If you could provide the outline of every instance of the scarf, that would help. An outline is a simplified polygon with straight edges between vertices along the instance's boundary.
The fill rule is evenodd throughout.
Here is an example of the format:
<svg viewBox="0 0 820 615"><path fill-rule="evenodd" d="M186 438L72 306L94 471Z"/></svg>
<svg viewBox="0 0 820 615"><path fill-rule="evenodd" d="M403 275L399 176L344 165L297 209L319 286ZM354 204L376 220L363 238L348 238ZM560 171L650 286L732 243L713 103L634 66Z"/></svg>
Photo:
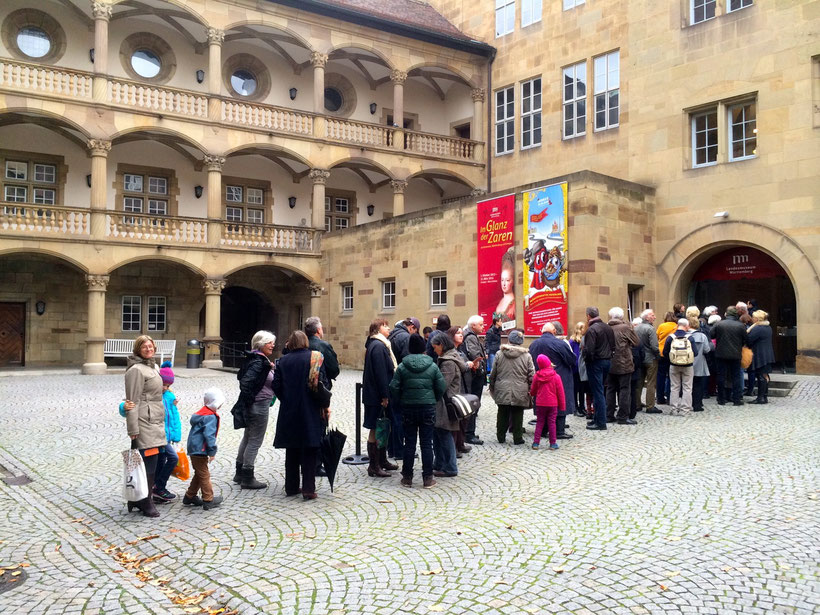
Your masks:
<svg viewBox="0 0 820 615"><path fill-rule="evenodd" d="M308 378L308 385L311 390L317 391L318 387L320 371L324 358L321 352L315 351L311 351L310 364Z"/></svg>
<svg viewBox="0 0 820 615"><path fill-rule="evenodd" d="M390 354L391 359L393 364L394 370L397 368L398 364L392 350L392 347L389 341L385 336L380 333L377 333L373 335L372 334L371 339L376 339L383 343L387 348Z"/></svg>

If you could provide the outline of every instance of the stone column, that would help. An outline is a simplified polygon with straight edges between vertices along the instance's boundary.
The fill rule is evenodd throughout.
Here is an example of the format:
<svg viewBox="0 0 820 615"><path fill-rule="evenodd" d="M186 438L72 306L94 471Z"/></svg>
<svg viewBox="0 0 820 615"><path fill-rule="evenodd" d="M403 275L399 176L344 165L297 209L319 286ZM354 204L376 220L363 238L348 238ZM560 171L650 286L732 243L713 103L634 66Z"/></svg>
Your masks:
<svg viewBox="0 0 820 615"><path fill-rule="evenodd" d="M476 145L473 157L475 161L483 161L485 148L484 144L483 129L485 119L483 109L483 105L485 98L485 91L480 88L475 88L471 90L472 99L474 104L473 117L471 129L471 139L481 145Z"/></svg>
<svg viewBox="0 0 820 615"><path fill-rule="evenodd" d="M103 354L105 338L105 295L110 276L102 274L86 274L86 279L88 295L88 335L86 341L86 351L85 362L82 367L82 374L89 375L105 374L107 369Z"/></svg>
<svg viewBox="0 0 820 615"><path fill-rule="evenodd" d="M328 55L315 51L311 53L310 61L314 69L313 76L313 111L316 116L314 117L313 136L317 138L325 138L324 96L325 84L325 67L328 60Z"/></svg>
<svg viewBox="0 0 820 615"><path fill-rule="evenodd" d="M107 3L92 0L92 13L94 20L94 30L93 99L98 102L105 102L107 95L107 83L108 37L108 27L112 14L112 6Z"/></svg>
<svg viewBox="0 0 820 615"><path fill-rule="evenodd" d="M112 145L110 141L93 139L86 142L91 156L91 191L90 195L91 225L90 231L92 240L101 240L105 238L106 234L107 184L107 157L110 152Z"/></svg>
<svg viewBox="0 0 820 615"><path fill-rule="evenodd" d="M323 288L317 284L312 283L308 285L310 293L310 316L319 316L320 305L321 301L322 292Z"/></svg>
<svg viewBox="0 0 820 615"><path fill-rule="evenodd" d="M393 84L393 120L395 128L393 132L393 145L395 149L404 150L404 130L403 126L404 122L403 99L403 86L407 78L407 72L395 69L390 72L390 78Z"/></svg>
<svg viewBox="0 0 820 615"><path fill-rule="evenodd" d="M404 180L391 180L391 184L394 193L393 202L393 217L405 214L405 202L404 195L408 182Z"/></svg>
<svg viewBox="0 0 820 615"><path fill-rule="evenodd" d="M222 168L225 161L224 157L213 155L206 155L203 159L208 171L207 192L208 244L212 246L219 246L222 232L222 200L221 196L222 184Z"/></svg>
<svg viewBox="0 0 820 615"><path fill-rule="evenodd" d="M213 121L219 120L221 116L221 101L218 97L221 93L221 51L224 40L225 34L223 30L208 27L207 32L209 57L208 72L209 113L209 119Z"/></svg>
<svg viewBox="0 0 820 615"><path fill-rule="evenodd" d="M226 285L226 280L219 278L206 278L203 282L203 288L205 292L205 335L203 340L205 344L205 354L203 358L202 367L207 368L222 368L222 364L219 345L222 340L220 333L221 305L221 294Z"/></svg>
<svg viewBox="0 0 820 615"><path fill-rule="evenodd" d="M313 183L312 200L311 206L312 208L312 228L320 230L325 230L324 218L325 212L324 206L325 200L325 186L330 174L327 170L315 168L310 171L309 176Z"/></svg>

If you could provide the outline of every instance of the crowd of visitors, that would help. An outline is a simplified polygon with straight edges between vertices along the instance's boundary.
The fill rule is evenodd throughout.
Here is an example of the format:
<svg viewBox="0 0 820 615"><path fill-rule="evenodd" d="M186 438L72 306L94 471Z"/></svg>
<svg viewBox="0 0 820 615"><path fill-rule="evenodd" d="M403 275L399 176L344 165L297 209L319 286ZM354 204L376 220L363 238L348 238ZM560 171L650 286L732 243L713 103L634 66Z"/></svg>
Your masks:
<svg viewBox="0 0 820 615"><path fill-rule="evenodd" d="M757 390L756 404L766 404L774 355L768 314L751 301L727 307L722 318L714 305L702 309L677 303L657 328L655 310L647 309L629 323L621 307L610 308L606 323L595 306L586 308L586 322L578 322L568 338L559 322L544 323L541 335L525 348L523 332L514 328L502 336L500 317L494 320L484 340L484 319L476 314L463 327L453 326L447 314L438 315L435 331L411 316L393 325L381 318L372 320L365 341L362 380L363 426L367 431L368 477L387 478L400 467L388 458L401 460L401 486L412 487L418 447L420 451L423 488L436 486L436 478L458 476L458 459L483 443L475 428L485 386L497 406L496 440L503 444L511 431L513 445L525 444L524 413L531 408L535 416L532 449L539 450L542 437L548 438L550 451L560 448L556 440L573 438L567 431L566 417L574 413L587 419L587 430L607 431L608 424L637 425L637 412L664 413L681 416L704 411L703 400L716 394L718 404L744 405L744 369L748 370L747 396ZM271 405L280 401L273 447L285 449L285 495L316 499L315 476L322 473L318 452L329 418L332 383L339 373L338 359L317 316L306 319L304 331L292 331L278 360L272 360L277 337L269 331L257 331L237 376L240 390L232 411L234 428L244 430L237 454L234 481L247 490L268 487L255 477L255 462L265 436ZM166 482L176 464L181 431L176 399L170 388L175 379L170 364L156 365L154 341L147 334L137 338L125 373L126 399L119 410L126 418L127 432L144 463L150 496L128 505L151 517L159 516L155 504L171 502L177 497L167 489ZM223 394L218 389L207 391L202 408L191 417L187 451L195 473L182 503L207 509L220 505L221 498L213 494L207 464L215 458Z"/></svg>

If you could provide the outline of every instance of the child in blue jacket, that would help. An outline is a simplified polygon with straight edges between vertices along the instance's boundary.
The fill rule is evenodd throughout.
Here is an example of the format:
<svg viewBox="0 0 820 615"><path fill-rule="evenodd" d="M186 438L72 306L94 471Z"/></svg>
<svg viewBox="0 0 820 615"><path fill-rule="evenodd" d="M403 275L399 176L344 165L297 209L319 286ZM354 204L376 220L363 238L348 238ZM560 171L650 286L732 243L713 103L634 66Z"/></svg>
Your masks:
<svg viewBox="0 0 820 615"><path fill-rule="evenodd" d="M163 362L159 371L163 384L163 402L165 410L165 427L167 443L161 452L158 460L153 491L153 498L156 503L168 503L178 497L167 489L167 482L178 462L178 456L176 450L178 444L181 440L181 423L179 413L177 409L177 399L174 393L170 390L170 386L174 383L175 377L170 361Z"/></svg>
<svg viewBox="0 0 820 615"><path fill-rule="evenodd" d="M187 443L187 451L194 473L193 477L183 499L183 504L189 506L202 506L205 511L217 507L224 499L220 496L214 496L208 465L214 459L217 452L217 446L216 442L220 421L218 411L225 401L224 393L219 388L212 388L205 391L203 407L194 414L190 420L191 427ZM201 489L202 498L197 497Z"/></svg>

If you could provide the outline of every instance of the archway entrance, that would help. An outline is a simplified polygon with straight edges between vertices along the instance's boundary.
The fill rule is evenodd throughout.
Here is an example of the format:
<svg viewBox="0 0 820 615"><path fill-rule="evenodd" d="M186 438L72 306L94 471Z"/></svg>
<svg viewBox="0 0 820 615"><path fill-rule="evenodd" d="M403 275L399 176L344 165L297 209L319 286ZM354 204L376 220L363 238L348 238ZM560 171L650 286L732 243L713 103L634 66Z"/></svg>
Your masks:
<svg viewBox="0 0 820 615"><path fill-rule="evenodd" d="M773 332L773 343L776 360L782 366L793 370L797 353L796 325L797 321L797 307L794 289L788 274L778 262L763 251L746 246L736 246L731 248L711 253L692 276L688 294L689 305L697 305L702 308L707 305L717 305L721 314L727 306L742 301L755 300L759 308L768 312Z"/></svg>

